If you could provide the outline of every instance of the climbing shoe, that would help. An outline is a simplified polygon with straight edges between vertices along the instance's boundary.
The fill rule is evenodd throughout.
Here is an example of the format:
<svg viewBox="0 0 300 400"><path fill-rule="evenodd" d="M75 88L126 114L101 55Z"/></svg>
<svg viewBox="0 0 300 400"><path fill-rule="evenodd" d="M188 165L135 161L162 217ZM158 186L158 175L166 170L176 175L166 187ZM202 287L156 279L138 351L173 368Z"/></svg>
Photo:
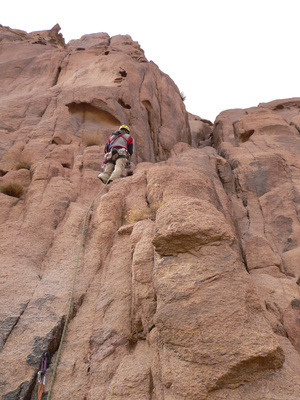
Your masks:
<svg viewBox="0 0 300 400"><path fill-rule="evenodd" d="M99 174L98 177L102 182L102 183L106 184L105 183L101 177L100 175L102 174Z"/></svg>

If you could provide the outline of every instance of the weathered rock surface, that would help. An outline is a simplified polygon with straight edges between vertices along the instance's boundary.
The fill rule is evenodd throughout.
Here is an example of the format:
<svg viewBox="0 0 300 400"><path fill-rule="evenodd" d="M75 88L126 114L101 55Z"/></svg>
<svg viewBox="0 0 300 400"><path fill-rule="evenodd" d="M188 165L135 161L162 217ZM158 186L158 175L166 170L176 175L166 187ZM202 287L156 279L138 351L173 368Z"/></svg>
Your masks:
<svg viewBox="0 0 300 400"><path fill-rule="evenodd" d="M167 75L162 73L153 62L147 62L143 52L137 42L133 42L129 36L116 36L111 38L106 34L87 35L77 41L71 41L67 47L55 28L48 32L36 32L32 34L0 27L1 43L0 69L1 81L1 95L6 101L1 102L0 113L0 127L4 140L2 154L9 149L12 153L20 143L26 147L22 150L38 152L34 160L44 159L50 150L55 152L55 160L60 156L64 159L67 152L73 153L78 146L79 140L91 135L97 136L99 146L105 144L108 136L115 127L124 123L134 128L136 147L134 162L147 161L152 162L167 158L174 144L180 141L191 143L191 138L188 117L181 99L179 90ZM26 146L29 137L31 141Z"/></svg>
<svg viewBox="0 0 300 400"><path fill-rule="evenodd" d="M202 148L203 147L212 145L212 140L213 124L209 121L201 118L192 114L188 113L189 123L191 129L192 145L194 147Z"/></svg>
<svg viewBox="0 0 300 400"><path fill-rule="evenodd" d="M19 198L1 192L0 367L0 395L2 400L37 398L37 375L44 352L49 353L45 392L49 391L51 377L67 311L84 219L87 215L69 322L51 395L51 399L94 400L193 400L276 400L297 400L300 392L300 292L300 228L299 224L300 198L300 99L278 100L245 110L230 110L220 113L214 124L186 112L176 85L152 63L147 61L139 45L128 36L109 37L106 33L87 35L66 45L56 25L51 31L28 33L0 26L1 140L0 185L18 182L25 191ZM130 125L136 145L134 174L105 186L97 179L106 138L121 122Z"/></svg>

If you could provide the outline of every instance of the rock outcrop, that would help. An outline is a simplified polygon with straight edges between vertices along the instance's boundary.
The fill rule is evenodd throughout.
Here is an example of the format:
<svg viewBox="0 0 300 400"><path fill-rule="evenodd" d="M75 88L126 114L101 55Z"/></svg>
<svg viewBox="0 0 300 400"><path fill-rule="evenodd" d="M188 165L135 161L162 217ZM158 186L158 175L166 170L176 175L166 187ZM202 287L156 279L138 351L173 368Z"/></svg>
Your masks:
<svg viewBox="0 0 300 400"><path fill-rule="evenodd" d="M300 313L300 227L299 223L300 201L300 99L279 100L248 109L223 111L214 123L187 113L176 84L152 62L147 61L139 45L128 36L110 37L104 33L89 35L65 44L58 25L49 31L27 33L0 26L1 123L0 201L1 205L0 397L4 400L37 398L37 376L44 352L49 352L45 394L48 390L66 317L76 262L78 266L70 317L51 393L51 399L94 400L190 400L272 400L297 400L300 389ZM135 140L134 173L105 186L97 179L107 136L122 123L129 125ZM84 244L78 254L81 237ZM87 224L82 235L84 217Z"/></svg>

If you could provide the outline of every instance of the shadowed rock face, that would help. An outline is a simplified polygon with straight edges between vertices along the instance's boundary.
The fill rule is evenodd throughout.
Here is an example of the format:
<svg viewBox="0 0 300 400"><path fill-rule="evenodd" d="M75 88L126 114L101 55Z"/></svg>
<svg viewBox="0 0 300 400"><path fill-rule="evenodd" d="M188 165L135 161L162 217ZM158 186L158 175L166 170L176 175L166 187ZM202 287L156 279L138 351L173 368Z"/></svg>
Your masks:
<svg viewBox="0 0 300 400"><path fill-rule="evenodd" d="M50 353L45 392L48 390L66 315L85 214L93 198L103 189L88 214L78 268L70 319L52 392L51 399L203 400L277 399L296 400L300 389L299 330L300 235L299 224L300 180L299 99L279 100L245 110L230 110L220 113L214 124L186 112L177 87L155 64L146 60L140 46L128 36L109 37L106 33L87 35L66 45L57 26L49 31L29 33L0 27L0 75L2 83L0 113L1 160L0 165L1 240L0 319L0 392L1 400L37 398L37 375L44 352ZM97 179L107 136L122 123L129 125L135 140L134 173L105 186ZM19 183L25 192L18 197L8 194L5 185L9 183Z"/></svg>

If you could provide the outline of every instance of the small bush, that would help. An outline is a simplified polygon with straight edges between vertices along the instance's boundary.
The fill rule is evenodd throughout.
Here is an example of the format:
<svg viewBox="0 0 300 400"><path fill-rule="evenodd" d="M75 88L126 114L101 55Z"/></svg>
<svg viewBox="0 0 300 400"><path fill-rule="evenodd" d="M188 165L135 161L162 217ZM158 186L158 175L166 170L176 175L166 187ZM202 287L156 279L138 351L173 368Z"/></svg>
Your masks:
<svg viewBox="0 0 300 400"><path fill-rule="evenodd" d="M133 223L146 219L150 218L150 209L148 208L139 209L141 208L134 208L136 209L129 210L126 216L125 215L125 220L129 223Z"/></svg>
<svg viewBox="0 0 300 400"><path fill-rule="evenodd" d="M165 201L161 201L163 200L156 202L151 204L150 207L152 214L154 214L155 217L156 215L156 213L159 208L164 204L165 204Z"/></svg>
<svg viewBox="0 0 300 400"><path fill-rule="evenodd" d="M156 216L156 213L159 208L164 202L160 201L152 204L148 207L142 208L135 208L131 210L130 209L125 217L125 220L129 223L133 223L146 219L155 220Z"/></svg>
<svg viewBox="0 0 300 400"><path fill-rule="evenodd" d="M23 187L21 184L14 182L10 182L0 186L0 192L7 195L14 197L20 198L23 195L24 191Z"/></svg>

